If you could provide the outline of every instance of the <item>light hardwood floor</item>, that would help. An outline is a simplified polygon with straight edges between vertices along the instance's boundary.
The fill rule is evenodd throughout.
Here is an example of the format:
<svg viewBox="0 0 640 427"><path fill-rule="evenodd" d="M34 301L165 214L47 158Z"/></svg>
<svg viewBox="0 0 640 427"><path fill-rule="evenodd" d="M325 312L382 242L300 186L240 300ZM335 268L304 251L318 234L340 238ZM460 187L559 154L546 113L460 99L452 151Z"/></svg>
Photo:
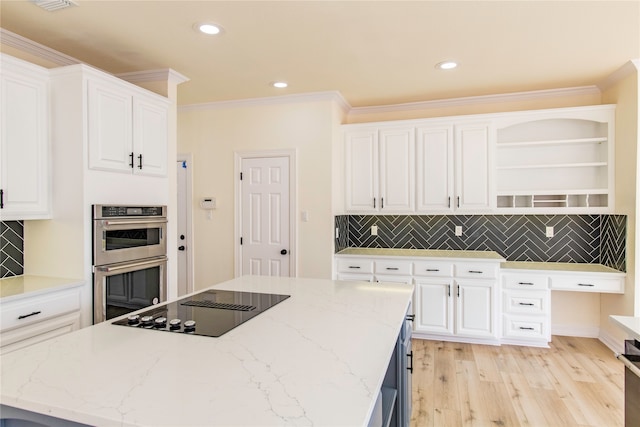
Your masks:
<svg viewBox="0 0 640 427"><path fill-rule="evenodd" d="M412 427L487 426L599 426L624 426L624 366L614 356L613 352L597 339L554 336L549 349L515 346L489 346L414 339L412 344L414 355Z"/></svg>

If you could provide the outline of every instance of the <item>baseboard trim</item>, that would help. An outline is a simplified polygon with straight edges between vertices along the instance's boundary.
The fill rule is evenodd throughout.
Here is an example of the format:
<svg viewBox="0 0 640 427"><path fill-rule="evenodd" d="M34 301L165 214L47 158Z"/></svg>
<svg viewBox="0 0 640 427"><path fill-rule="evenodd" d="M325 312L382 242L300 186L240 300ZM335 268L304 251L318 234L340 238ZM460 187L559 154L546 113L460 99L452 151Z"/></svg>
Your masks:
<svg viewBox="0 0 640 427"><path fill-rule="evenodd" d="M624 342L604 329L601 329L598 339L615 353L619 353L620 354L624 352Z"/></svg>
<svg viewBox="0 0 640 427"><path fill-rule="evenodd" d="M590 338L599 338L600 334L600 328L596 326L589 326L569 324L556 324L552 325L551 332L552 335L567 336L581 337Z"/></svg>

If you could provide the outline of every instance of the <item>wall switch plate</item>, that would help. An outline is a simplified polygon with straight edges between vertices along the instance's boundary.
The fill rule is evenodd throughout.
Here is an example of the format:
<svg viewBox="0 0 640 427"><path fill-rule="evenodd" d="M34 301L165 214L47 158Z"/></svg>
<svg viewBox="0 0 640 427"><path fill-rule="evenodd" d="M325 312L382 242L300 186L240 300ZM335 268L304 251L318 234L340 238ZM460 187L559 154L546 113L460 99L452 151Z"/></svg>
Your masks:
<svg viewBox="0 0 640 427"><path fill-rule="evenodd" d="M371 226L371 235L376 236L378 235L378 227L376 225L372 225L374 226Z"/></svg>
<svg viewBox="0 0 640 427"><path fill-rule="evenodd" d="M304 222L308 222L309 220L309 216L308 211L302 211L301 214L301 220Z"/></svg>
<svg viewBox="0 0 640 427"><path fill-rule="evenodd" d="M336 239L339 238L339 229L337 226L335 229L335 237Z"/></svg>
<svg viewBox="0 0 640 427"><path fill-rule="evenodd" d="M462 236L463 232L462 230L462 226L455 226L455 236Z"/></svg>
<svg viewBox="0 0 640 427"><path fill-rule="evenodd" d="M546 226L546 230L545 235L549 238L554 237L554 227L552 226Z"/></svg>

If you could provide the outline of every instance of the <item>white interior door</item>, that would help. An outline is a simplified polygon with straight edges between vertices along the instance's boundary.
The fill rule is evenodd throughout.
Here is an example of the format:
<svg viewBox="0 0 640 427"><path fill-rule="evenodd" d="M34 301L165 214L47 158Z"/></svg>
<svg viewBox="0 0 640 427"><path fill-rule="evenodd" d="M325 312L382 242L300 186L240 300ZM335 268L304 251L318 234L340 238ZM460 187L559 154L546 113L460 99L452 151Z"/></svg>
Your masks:
<svg viewBox="0 0 640 427"><path fill-rule="evenodd" d="M177 254L178 284L177 288L178 296L182 296L193 291L193 271L191 243L192 239L191 232L191 177L189 168L191 163L188 160L184 159L177 162L177 230L178 235L177 242L178 246Z"/></svg>
<svg viewBox="0 0 640 427"><path fill-rule="evenodd" d="M264 158L243 158L241 165L241 247L242 269L242 275L290 276L290 197L289 193L290 167L288 157L266 157Z"/></svg>

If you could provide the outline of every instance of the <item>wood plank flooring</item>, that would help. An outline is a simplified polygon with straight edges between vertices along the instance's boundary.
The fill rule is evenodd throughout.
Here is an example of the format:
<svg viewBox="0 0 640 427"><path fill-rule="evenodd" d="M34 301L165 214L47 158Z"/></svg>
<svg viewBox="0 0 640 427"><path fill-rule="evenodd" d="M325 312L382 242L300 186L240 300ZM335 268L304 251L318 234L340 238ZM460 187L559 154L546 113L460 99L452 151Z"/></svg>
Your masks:
<svg viewBox="0 0 640 427"><path fill-rule="evenodd" d="M554 426L577 426L618 427L624 425L624 367L609 349L597 339L554 336L549 349L515 346L492 346L414 339L412 344L414 354L412 427L487 426Z"/></svg>

